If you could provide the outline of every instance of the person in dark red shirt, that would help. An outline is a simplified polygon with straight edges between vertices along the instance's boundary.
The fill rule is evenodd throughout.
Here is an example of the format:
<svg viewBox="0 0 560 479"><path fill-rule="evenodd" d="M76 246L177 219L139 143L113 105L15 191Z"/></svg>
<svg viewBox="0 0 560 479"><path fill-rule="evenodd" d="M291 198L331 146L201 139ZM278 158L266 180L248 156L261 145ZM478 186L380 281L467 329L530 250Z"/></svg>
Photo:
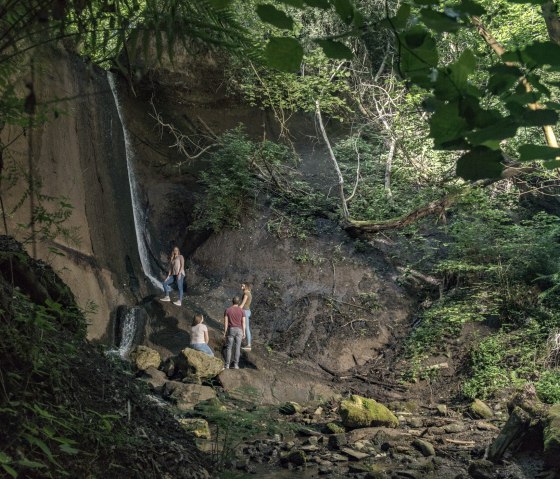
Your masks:
<svg viewBox="0 0 560 479"><path fill-rule="evenodd" d="M231 363L232 347L235 342L235 349L233 361L233 369L239 369L239 362L242 338L243 340L245 337L246 327L244 310L239 306L240 298L236 295L232 300L232 306L226 309L224 315L224 336L227 346L225 368L228 369Z"/></svg>

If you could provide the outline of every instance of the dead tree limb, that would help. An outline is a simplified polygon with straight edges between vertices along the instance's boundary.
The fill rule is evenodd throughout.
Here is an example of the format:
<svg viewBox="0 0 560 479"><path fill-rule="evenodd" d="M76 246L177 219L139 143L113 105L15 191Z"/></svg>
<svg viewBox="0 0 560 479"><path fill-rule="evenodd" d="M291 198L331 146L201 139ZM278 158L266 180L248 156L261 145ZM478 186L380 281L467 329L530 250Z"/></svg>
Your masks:
<svg viewBox="0 0 560 479"><path fill-rule="evenodd" d="M316 114L321 132L329 153L333 165L338 177L338 182L339 196L341 203L343 217L346 221L349 217L349 213L347 205L347 201L345 197L344 190L344 180L342 174L328 138L323 122L320 108L320 104L319 100L316 100Z"/></svg>

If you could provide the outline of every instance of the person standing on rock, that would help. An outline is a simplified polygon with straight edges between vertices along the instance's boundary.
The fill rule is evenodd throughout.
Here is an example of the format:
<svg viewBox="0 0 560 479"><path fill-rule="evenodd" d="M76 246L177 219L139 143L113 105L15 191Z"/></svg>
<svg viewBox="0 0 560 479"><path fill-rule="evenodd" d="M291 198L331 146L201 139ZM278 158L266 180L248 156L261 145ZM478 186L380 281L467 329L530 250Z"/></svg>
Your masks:
<svg viewBox="0 0 560 479"><path fill-rule="evenodd" d="M173 302L174 305L180 306L182 305L183 291L183 283L185 275L184 262L184 257L181 255L178 247L174 247L171 254L169 268L167 277L163 282L163 288L166 295L160 301L170 301L170 297L169 295L171 290L170 285L175 281L177 285L179 293L179 297L177 301Z"/></svg>
<svg viewBox="0 0 560 479"><path fill-rule="evenodd" d="M208 344L209 341L207 325L203 324L204 318L202 314L196 314L193 319L191 330L191 341L190 348L203 352L212 357L214 357L214 353Z"/></svg>
<svg viewBox="0 0 560 479"><path fill-rule="evenodd" d="M226 352L226 358L225 367L227 370L230 366L232 358L232 348L235 343L235 348L233 360L233 369L239 369L239 362L241 350L241 343L243 338L245 338L246 326L246 320L244 310L239 306L240 300L238 296L235 296L232 300L232 306L226 309L224 316L224 337L227 345Z"/></svg>
<svg viewBox="0 0 560 479"><path fill-rule="evenodd" d="M244 311L246 320L246 346L241 349L248 351L251 351L251 345L252 337L250 327L250 322L251 312L250 308L252 300L251 283L245 283L241 285L242 294L243 294L240 306Z"/></svg>

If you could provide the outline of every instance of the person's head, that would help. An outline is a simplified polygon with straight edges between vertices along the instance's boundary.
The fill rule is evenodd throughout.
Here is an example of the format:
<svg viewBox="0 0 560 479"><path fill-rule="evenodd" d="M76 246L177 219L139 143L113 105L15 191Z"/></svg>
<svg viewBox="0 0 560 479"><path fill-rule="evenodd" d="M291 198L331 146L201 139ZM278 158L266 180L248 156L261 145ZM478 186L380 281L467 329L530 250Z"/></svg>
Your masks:
<svg viewBox="0 0 560 479"><path fill-rule="evenodd" d="M234 296L232 299L232 303L235 305L239 305L240 301L240 298L238 296Z"/></svg>
<svg viewBox="0 0 560 479"><path fill-rule="evenodd" d="M180 255L180 251L178 247L176 245L172 250L171 257L175 257Z"/></svg>
<svg viewBox="0 0 560 479"><path fill-rule="evenodd" d="M242 291L251 291L251 284L247 282L243 283L242 282L241 287Z"/></svg>
<svg viewBox="0 0 560 479"><path fill-rule="evenodd" d="M195 314L193 318L192 326L195 326L203 322L204 318L202 314Z"/></svg>

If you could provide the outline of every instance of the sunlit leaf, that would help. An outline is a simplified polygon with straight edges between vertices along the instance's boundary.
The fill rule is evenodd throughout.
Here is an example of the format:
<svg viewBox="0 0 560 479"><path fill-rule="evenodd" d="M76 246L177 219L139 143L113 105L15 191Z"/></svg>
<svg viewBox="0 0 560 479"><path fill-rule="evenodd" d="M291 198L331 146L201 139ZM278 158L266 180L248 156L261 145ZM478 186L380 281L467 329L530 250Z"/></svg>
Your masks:
<svg viewBox="0 0 560 479"><path fill-rule="evenodd" d="M478 147L461 156L457 162L456 171L457 175L466 180L474 181L482 179L493 178L499 178L504 168L502 163L503 159L501 151L494 150L483 147Z"/></svg>
<svg viewBox="0 0 560 479"><path fill-rule="evenodd" d="M260 19L264 22L271 24L277 28L291 30L294 24L293 20L285 13L277 9L273 6L268 4L264 4L256 6L256 12Z"/></svg>
<svg viewBox="0 0 560 479"><path fill-rule="evenodd" d="M272 67L283 71L290 72L296 71L300 68L303 57L303 48L296 39L287 37L272 37L269 40L264 53L268 64Z"/></svg>
<svg viewBox="0 0 560 479"><path fill-rule="evenodd" d="M350 60L353 58L353 54L351 50L345 45L339 42L331 40L316 40L316 43L320 45L324 52L326 56L332 59L346 59Z"/></svg>

